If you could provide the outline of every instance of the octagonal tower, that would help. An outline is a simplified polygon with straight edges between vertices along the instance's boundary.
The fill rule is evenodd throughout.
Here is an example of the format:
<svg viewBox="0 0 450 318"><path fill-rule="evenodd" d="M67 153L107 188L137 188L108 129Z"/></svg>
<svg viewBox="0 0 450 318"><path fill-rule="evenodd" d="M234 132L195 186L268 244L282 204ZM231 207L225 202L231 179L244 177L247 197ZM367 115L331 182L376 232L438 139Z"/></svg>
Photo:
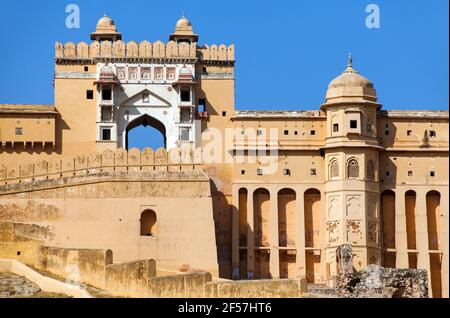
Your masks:
<svg viewBox="0 0 450 318"><path fill-rule="evenodd" d="M380 264L380 242L379 238L380 218L380 212L378 174L379 152L381 148L378 143L376 127L377 111L382 107L377 102L376 91L372 82L362 76L353 68L351 54L344 72L330 83L327 90L325 103L321 105L321 109L326 113L327 117L326 141L324 150L326 171L325 202L325 223L326 235L324 239L325 265L324 272L328 279L336 274L336 248L341 244L351 244L353 248L353 265L358 271L369 264Z"/></svg>

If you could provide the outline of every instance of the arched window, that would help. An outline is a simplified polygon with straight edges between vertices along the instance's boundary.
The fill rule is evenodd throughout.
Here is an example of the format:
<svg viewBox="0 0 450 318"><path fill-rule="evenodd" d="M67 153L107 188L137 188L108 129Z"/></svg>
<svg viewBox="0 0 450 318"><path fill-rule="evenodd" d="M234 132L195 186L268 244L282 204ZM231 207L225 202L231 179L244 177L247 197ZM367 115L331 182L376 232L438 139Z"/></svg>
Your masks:
<svg viewBox="0 0 450 318"><path fill-rule="evenodd" d="M347 174L348 178L358 178L359 176L359 165L357 160L356 159L352 159L348 161L347 170Z"/></svg>
<svg viewBox="0 0 450 318"><path fill-rule="evenodd" d="M331 178L335 178L339 177L339 168L338 163L336 159L332 159L331 163L330 164L330 176Z"/></svg>
<svg viewBox="0 0 450 318"><path fill-rule="evenodd" d="M146 210L142 212L140 220L140 232L141 236L155 236L156 234L156 224L157 220L156 213L152 210Z"/></svg>
<svg viewBox="0 0 450 318"><path fill-rule="evenodd" d="M370 180L374 180L375 178L374 164L372 160L369 160L367 163L367 179Z"/></svg>

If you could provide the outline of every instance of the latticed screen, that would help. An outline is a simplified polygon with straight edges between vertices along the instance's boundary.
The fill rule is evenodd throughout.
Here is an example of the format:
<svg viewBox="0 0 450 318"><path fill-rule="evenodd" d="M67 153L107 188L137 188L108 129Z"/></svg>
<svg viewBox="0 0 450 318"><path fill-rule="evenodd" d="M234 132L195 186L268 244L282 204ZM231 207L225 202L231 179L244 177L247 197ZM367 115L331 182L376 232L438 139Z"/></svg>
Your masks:
<svg viewBox="0 0 450 318"><path fill-rule="evenodd" d="M368 179L372 179L373 180L375 178L374 165L373 161L369 160L367 164L367 177Z"/></svg>
<svg viewBox="0 0 450 318"><path fill-rule="evenodd" d="M330 172L332 178L334 177L338 177L339 175L339 169L338 162L335 160L334 159L331 163Z"/></svg>
<svg viewBox="0 0 450 318"><path fill-rule="evenodd" d="M357 160L353 159L348 162L348 178L355 178L359 177L359 165Z"/></svg>

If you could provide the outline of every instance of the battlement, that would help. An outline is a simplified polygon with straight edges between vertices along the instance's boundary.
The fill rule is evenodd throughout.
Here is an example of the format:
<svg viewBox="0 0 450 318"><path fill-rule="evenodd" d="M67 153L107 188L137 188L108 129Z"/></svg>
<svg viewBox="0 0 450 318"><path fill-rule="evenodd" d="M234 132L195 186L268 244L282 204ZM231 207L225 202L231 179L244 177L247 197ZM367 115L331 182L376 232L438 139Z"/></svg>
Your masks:
<svg viewBox="0 0 450 318"><path fill-rule="evenodd" d="M195 156L192 147L182 147L178 148L174 148L168 151L164 148L160 148L154 152L151 148L146 148L142 151L134 147L128 151L124 149L119 149L115 151L110 150L106 150L100 153L91 154L52 160L42 160L34 163L18 164L10 166L0 165L0 186L35 181L58 179L65 177L80 176L110 171L129 172L172 171L201 170L201 163L198 156Z"/></svg>
<svg viewBox="0 0 450 318"><path fill-rule="evenodd" d="M139 43L132 41L126 43L120 40L112 43L108 41L99 42L95 41L88 45L86 42L80 42L75 45L72 41L64 44L56 41L55 48L55 57L58 62L69 60L76 61L74 60L119 59L173 59L194 60L234 62L234 45L227 46L223 45L205 45L201 48L198 48L196 43L191 44L184 42L178 43L171 41L165 44L161 41L157 41L153 43L146 41Z"/></svg>

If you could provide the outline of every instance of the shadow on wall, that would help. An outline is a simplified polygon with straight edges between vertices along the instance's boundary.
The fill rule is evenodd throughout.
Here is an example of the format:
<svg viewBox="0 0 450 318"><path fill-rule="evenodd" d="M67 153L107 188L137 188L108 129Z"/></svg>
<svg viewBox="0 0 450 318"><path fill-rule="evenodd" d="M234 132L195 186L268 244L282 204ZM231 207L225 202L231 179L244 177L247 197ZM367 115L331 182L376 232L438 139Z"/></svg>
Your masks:
<svg viewBox="0 0 450 318"><path fill-rule="evenodd" d="M219 272L219 277L227 278L231 278L231 262L232 244L231 239L232 235L232 221L231 208L224 193L218 190L214 182L210 179L211 194L213 206L213 216L215 231Z"/></svg>

